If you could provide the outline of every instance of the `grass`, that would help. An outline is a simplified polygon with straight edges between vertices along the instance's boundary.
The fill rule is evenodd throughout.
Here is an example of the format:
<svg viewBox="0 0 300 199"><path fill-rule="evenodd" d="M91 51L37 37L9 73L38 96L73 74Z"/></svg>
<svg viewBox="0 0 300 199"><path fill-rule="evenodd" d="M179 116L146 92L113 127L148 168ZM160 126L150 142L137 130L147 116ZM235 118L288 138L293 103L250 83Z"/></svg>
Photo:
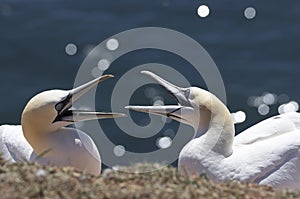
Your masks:
<svg viewBox="0 0 300 199"><path fill-rule="evenodd" d="M49 166L42 166L30 163L14 164L7 164L2 160L0 160L0 198L47 198L51 199L60 198L72 199L77 198L117 198L194 198L256 198L300 198L300 192L284 191L276 191L270 187L250 184L244 184L236 182L215 183L203 176L186 177L178 173L176 169L172 167L166 167L154 172L139 174L132 172L124 172L107 169L99 176L90 175L72 168L65 167L61 168ZM146 167L151 167L156 165L139 164L132 167L124 168L130 171L141 170Z"/></svg>

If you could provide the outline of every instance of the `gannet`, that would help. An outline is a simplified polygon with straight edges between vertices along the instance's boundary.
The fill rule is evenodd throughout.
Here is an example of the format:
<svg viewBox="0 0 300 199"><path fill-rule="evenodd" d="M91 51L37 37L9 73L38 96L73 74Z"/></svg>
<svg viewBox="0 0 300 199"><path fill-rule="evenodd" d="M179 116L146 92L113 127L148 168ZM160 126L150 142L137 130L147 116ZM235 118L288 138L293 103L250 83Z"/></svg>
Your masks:
<svg viewBox="0 0 300 199"><path fill-rule="evenodd" d="M288 113L272 117L261 122L255 125L235 136L234 125L229 111L225 105L213 94L203 89L196 87L181 88L170 83L153 73L148 71L142 71L142 73L148 75L164 88L178 101L178 105L174 106L130 106L124 107L132 110L170 117L175 120L192 126L195 130L194 138L185 145L179 154L178 165L179 171L188 175L199 174L205 174L211 179L217 181L232 180L255 183L262 185L267 185L281 189L285 188L300 189L300 113Z"/></svg>
<svg viewBox="0 0 300 199"><path fill-rule="evenodd" d="M84 94L101 82L109 78L113 77L113 75L104 75L76 88L69 90L50 90L39 93L30 100L25 107L22 114L21 125L4 125L0 126L0 152L5 160L9 162L20 162L24 161L31 162L37 162L44 165L71 166L83 171L93 174L99 175L101 171L101 162L100 155L96 146L92 139L87 134L80 130L73 128L67 128L66 126L78 121L92 120L96 119L122 117L126 115L118 113L92 112L72 109L72 104L80 98Z"/></svg>

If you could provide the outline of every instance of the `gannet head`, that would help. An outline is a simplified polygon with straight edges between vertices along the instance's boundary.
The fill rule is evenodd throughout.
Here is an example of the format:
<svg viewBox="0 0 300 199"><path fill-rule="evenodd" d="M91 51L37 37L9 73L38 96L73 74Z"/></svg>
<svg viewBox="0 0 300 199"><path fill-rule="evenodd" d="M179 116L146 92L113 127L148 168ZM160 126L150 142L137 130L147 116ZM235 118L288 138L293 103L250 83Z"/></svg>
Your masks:
<svg viewBox="0 0 300 199"><path fill-rule="evenodd" d="M225 114L231 120L230 114L227 108L216 96L209 92L203 89L196 87L181 88L181 87L174 85L155 74L151 72L147 71L140 72L149 76L152 78L163 88L172 96L178 101L178 105L157 106L129 106L125 107L125 108L141 112L145 112L169 117L177 121L190 125L194 128L196 132L202 131L202 135L208 128L213 117L216 117L220 115Z"/></svg>
<svg viewBox="0 0 300 199"><path fill-rule="evenodd" d="M113 75L104 75L89 82L85 84L71 90L50 90L42 92L33 97L27 104L23 111L22 116L22 126L25 137L26 137L27 132L32 131L52 132L64 126L66 126L78 121L90 120L106 118L122 117L126 115L119 113L93 112L81 110L77 110L71 109L73 103L78 100L81 96L97 85L99 83L109 78L113 77Z"/></svg>
<svg viewBox="0 0 300 199"><path fill-rule="evenodd" d="M94 112L81 110L75 110L71 108L73 103L75 102L83 95L99 83L114 76L110 75L104 75L76 88L69 90L51 90L40 93L33 97L27 104L22 113L22 128L24 136L33 149L32 158L42 156L38 160L43 164L54 164L58 166L72 166L81 170L83 170L93 174L99 174L101 170L101 160L100 155L96 146L92 139L86 134L78 129L68 128L60 128L78 121L90 120L106 118L121 117L126 115L119 113Z"/></svg>

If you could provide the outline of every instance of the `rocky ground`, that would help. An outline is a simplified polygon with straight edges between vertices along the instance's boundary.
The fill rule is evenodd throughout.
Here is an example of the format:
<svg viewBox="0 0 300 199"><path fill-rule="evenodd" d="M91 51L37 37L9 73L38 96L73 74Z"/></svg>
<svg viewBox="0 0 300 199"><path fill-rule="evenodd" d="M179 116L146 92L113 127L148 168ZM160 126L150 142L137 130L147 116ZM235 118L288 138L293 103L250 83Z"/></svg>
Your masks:
<svg viewBox="0 0 300 199"><path fill-rule="evenodd" d="M157 171L148 173L140 174L131 172L137 170L143 170L143 167L149 167L149 165L142 164L127 168L130 172L115 171L110 169L105 170L100 176L93 176L76 170L72 168L61 168L46 166L41 166L34 164L7 164L3 161L0 161L0 198L26 198L30 199L39 198L47 198L51 199L60 198L68 198L72 199L77 198L147 198L300 198L300 192L284 191L276 191L269 187L250 184L243 184L235 182L215 183L209 180L204 176L188 178L179 174L175 168L171 167L166 167Z"/></svg>

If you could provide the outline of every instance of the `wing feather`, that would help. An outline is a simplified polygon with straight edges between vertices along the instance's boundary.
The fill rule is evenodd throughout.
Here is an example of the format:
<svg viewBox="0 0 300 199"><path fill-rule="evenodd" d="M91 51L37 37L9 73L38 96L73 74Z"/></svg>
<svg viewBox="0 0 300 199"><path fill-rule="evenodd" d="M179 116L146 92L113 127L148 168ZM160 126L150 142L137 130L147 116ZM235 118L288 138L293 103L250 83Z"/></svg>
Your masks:
<svg viewBox="0 0 300 199"><path fill-rule="evenodd" d="M224 160L229 167L233 168L231 175L234 179L262 184L267 184L279 188L287 188L285 187L299 189L300 185L300 113L289 113L270 118L261 122L246 130L237 136L235 138L233 148L233 154Z"/></svg>
<svg viewBox="0 0 300 199"><path fill-rule="evenodd" d="M291 132L295 130L300 129L300 113L292 112L294 113L288 113L277 116L272 117L265 120L247 129L236 136L235 136L233 145L243 145L252 144L255 142L270 138L276 136L278 136L282 134Z"/></svg>

